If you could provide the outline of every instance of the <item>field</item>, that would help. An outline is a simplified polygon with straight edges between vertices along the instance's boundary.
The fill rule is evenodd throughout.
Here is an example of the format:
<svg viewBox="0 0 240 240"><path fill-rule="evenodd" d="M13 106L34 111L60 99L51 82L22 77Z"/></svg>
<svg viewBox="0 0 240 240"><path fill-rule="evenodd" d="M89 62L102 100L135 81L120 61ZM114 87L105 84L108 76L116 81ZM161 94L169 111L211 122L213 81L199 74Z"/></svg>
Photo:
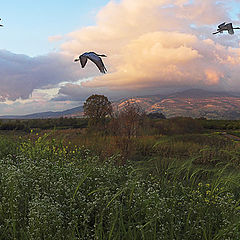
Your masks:
<svg viewBox="0 0 240 240"><path fill-rule="evenodd" d="M239 136L240 121L210 121L202 119L195 120L188 118L178 118L162 120L147 120L138 126L138 131L131 135L102 131L91 131L81 122L76 122L73 128L55 124L53 128L32 128L28 122L11 122L10 126L25 125L19 129L6 130L2 127L0 142L0 239L14 239L18 240L33 239L62 239L66 240L83 239L137 239L176 239L183 240L187 239L204 240L240 239L240 143L237 138L228 138L233 135ZM1 125L7 127L8 121Z"/></svg>

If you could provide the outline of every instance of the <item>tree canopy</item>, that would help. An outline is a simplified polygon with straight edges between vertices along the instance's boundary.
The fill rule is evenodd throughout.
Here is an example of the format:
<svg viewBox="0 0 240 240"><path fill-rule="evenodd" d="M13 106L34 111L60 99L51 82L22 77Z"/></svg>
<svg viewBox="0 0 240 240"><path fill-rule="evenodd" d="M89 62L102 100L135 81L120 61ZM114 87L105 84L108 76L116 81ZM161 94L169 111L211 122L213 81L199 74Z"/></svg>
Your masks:
<svg viewBox="0 0 240 240"><path fill-rule="evenodd" d="M111 103L106 96L94 94L89 97L84 104L84 114L89 120L90 125L100 125L104 124L107 116L111 116L113 112L112 106Z"/></svg>

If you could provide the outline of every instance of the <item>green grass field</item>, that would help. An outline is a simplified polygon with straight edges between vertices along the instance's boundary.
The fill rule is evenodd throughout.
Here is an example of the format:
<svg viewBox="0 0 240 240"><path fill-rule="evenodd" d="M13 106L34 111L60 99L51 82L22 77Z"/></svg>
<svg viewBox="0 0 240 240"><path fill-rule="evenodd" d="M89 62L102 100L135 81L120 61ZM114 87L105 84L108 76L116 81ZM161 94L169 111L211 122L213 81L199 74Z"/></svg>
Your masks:
<svg viewBox="0 0 240 240"><path fill-rule="evenodd" d="M216 132L201 131L197 133L165 135L167 134L144 135L128 138L121 136L117 136L97 134L89 134L83 129L69 129L65 130L34 131L29 134L25 132L5 132L0 138L0 239L6 240L14 239L18 240L33 239L57 239L69 240L80 239L137 239L156 239L203 240L240 239L240 147L239 142L231 140Z"/></svg>

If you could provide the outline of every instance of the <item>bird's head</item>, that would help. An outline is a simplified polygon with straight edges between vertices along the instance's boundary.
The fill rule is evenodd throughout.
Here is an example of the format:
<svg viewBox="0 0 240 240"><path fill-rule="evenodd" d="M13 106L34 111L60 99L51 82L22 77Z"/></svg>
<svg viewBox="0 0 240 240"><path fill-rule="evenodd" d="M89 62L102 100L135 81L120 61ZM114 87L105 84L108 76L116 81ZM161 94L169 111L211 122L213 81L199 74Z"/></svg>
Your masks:
<svg viewBox="0 0 240 240"><path fill-rule="evenodd" d="M106 55L102 54L97 54L98 56L103 57L108 57Z"/></svg>

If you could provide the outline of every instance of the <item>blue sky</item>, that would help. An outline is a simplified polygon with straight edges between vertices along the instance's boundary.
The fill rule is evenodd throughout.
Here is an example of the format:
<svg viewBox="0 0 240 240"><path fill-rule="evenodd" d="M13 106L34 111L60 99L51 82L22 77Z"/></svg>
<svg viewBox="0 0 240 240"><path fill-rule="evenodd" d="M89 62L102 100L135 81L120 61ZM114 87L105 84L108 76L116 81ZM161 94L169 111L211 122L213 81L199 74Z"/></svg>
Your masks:
<svg viewBox="0 0 240 240"><path fill-rule="evenodd" d="M25 54L31 56L41 55L53 51L58 47L57 43L51 43L47 40L49 36L66 34L85 26L94 25L95 23L96 14L109 0L88 0L86 1L80 0L8 0L6 1L1 1L1 7L0 16L2 19L2 24L4 24L4 28L0 29L0 49L5 49L15 53Z"/></svg>

